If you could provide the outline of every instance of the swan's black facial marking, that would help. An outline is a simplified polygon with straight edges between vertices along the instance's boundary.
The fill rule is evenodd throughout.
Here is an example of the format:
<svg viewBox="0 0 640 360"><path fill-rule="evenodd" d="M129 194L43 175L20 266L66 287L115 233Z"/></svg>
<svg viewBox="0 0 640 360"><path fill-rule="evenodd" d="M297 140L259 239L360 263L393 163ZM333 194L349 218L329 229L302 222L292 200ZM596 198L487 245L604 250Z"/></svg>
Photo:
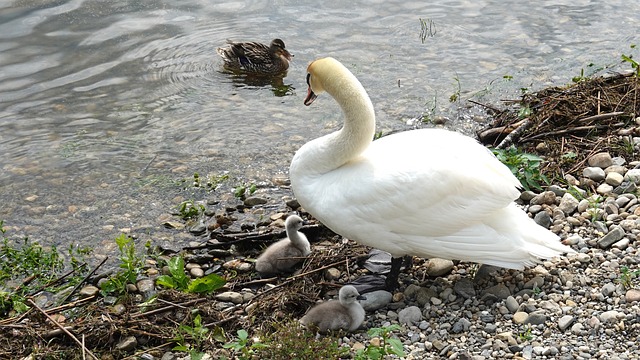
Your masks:
<svg viewBox="0 0 640 360"><path fill-rule="evenodd" d="M309 73L308 72L306 80L308 87L307 95L304 101L304 104L307 106L311 105L313 102L317 97L317 96L313 91L311 88L310 82L311 74Z"/></svg>

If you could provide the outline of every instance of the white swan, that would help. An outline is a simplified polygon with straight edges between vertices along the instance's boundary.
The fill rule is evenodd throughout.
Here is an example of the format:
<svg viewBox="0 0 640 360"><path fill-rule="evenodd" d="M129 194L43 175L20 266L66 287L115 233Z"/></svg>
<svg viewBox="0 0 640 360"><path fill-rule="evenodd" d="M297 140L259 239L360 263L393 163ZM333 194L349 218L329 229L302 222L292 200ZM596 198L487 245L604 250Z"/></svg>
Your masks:
<svg viewBox="0 0 640 360"><path fill-rule="evenodd" d="M362 306L357 300L362 300L367 299L360 295L355 287L348 285L344 285L339 292L339 300L333 300L319 304L310 309L300 320L301 324L308 328L316 330L321 333L341 329L351 331L357 330L363 322L365 317L365 312Z"/></svg>
<svg viewBox="0 0 640 360"><path fill-rule="evenodd" d="M506 166L499 162L490 151L473 139L458 133L441 129L423 129L393 134L372 142L375 129L375 116L372 104L364 88L349 70L332 57L313 61L308 67L307 83L309 87L305 105L310 105L321 92L326 91L339 103L345 116L344 125L341 130L308 142L297 151L290 165L290 178L293 191L302 207L336 233L366 245L389 252L395 258L407 255L468 261L516 269L534 265L543 259L574 251L561 243L556 235L536 223L512 202L519 197L521 185ZM395 261L396 279L391 279L393 286L397 285L397 272L402 262Z"/></svg>
<svg viewBox="0 0 640 360"><path fill-rule="evenodd" d="M298 215L290 215L285 222L285 226L287 237L267 247L255 262L255 268L261 275L274 274L292 271L294 266L301 261L300 257L306 257L311 253L310 244L305 235L299 231L303 225L303 221Z"/></svg>

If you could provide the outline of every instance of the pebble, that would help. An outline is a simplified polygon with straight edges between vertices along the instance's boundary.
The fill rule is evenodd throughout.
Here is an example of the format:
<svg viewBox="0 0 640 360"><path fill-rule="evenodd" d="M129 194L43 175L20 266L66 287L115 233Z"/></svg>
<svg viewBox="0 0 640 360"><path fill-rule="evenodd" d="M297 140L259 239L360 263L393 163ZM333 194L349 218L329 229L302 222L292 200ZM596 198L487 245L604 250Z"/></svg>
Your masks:
<svg viewBox="0 0 640 360"><path fill-rule="evenodd" d="M410 306L405 308L398 312L398 320L400 324L412 325L418 323L422 320L422 312L419 307L415 306Z"/></svg>
<svg viewBox="0 0 640 360"><path fill-rule="evenodd" d="M640 290L636 289L630 289L626 291L625 295L625 299L627 303L640 302Z"/></svg>
<svg viewBox="0 0 640 360"><path fill-rule="evenodd" d="M391 292L384 290L377 290L364 294L367 300L360 300L360 304L361 304L365 311L371 312L382 308L391 302L393 296Z"/></svg>
<svg viewBox="0 0 640 360"><path fill-rule="evenodd" d="M427 275L434 277L439 277L446 274L450 272L454 266L453 261L449 260L442 259L436 258L432 258L427 261L426 268Z"/></svg>
<svg viewBox="0 0 640 360"><path fill-rule="evenodd" d="M224 302L230 302L236 304L242 304L244 299L242 295L240 293L232 291L226 291L228 292L223 292L218 294L215 296L216 300Z"/></svg>
<svg viewBox="0 0 640 360"><path fill-rule="evenodd" d="M558 321L558 326L561 331L565 331L575 320L575 317L571 315L563 315Z"/></svg>

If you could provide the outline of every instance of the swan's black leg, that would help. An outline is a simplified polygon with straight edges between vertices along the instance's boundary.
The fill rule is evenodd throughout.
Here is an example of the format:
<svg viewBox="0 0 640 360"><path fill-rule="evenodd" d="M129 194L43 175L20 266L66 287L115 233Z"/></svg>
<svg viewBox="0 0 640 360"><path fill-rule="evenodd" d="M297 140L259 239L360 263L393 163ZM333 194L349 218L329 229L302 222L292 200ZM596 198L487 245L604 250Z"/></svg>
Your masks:
<svg viewBox="0 0 640 360"><path fill-rule="evenodd" d="M386 290L393 292L399 285L398 281L399 273L404 261L404 257L392 257L391 262L391 268L389 272L386 277L385 286Z"/></svg>

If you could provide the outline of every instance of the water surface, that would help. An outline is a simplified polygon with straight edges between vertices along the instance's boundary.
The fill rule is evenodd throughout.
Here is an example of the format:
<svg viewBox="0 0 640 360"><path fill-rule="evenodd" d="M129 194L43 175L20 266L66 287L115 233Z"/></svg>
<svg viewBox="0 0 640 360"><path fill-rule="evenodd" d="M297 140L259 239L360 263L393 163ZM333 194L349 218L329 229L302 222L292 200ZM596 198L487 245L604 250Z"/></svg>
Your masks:
<svg viewBox="0 0 640 360"><path fill-rule="evenodd" d="M137 236L142 241L188 241L160 225L162 217L187 196L172 181L191 178L195 172L214 175L229 171L234 182L269 182L274 176L285 174L294 150L310 139L338 128L337 106L325 95L309 108L302 106L306 65L317 57L334 56L348 66L367 88L376 108L379 130L386 132L410 128L423 115L448 117L447 126L470 134L478 125L473 120L476 110L467 108L467 98L498 105L501 98L517 98L520 88L536 89L553 84L564 85L583 68L587 75L607 66L619 67L620 54L638 53L630 45L639 43L640 3L625 1L540 1L535 5L518 1L336 1L240 1L219 3L215 1L6 1L0 2L0 199L0 214L11 237L27 237L45 244L91 246L98 255L115 254L113 239L123 231ZM295 57L282 88L271 84L256 84L224 72L214 50L228 39L268 42L281 37ZM459 92L463 101L450 106L449 97Z"/></svg>

